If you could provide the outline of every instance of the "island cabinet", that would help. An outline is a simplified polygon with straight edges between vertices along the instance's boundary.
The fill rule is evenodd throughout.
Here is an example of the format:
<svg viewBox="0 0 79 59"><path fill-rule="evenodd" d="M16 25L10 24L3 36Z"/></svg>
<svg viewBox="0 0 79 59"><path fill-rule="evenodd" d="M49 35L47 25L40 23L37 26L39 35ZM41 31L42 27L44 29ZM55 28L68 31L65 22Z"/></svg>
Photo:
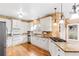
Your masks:
<svg viewBox="0 0 79 59"><path fill-rule="evenodd" d="M49 43L48 39L49 40L48 38L39 38L40 42L40 47L48 51L50 49L48 47L50 46L48 45Z"/></svg>
<svg viewBox="0 0 79 59"><path fill-rule="evenodd" d="M53 40L49 40L49 52L50 52L51 56L79 56L79 48L78 45L79 45L79 43L76 43L76 42L75 43L68 43L68 42L55 42ZM76 44L75 43L76 43Z"/></svg>
<svg viewBox="0 0 79 59"><path fill-rule="evenodd" d="M31 43L38 47L43 49L49 51L49 46L48 48L49 44L48 38L44 38L39 36L32 36Z"/></svg>
<svg viewBox="0 0 79 59"><path fill-rule="evenodd" d="M51 55L54 56L64 56L64 51L63 51L57 46L56 45L54 41L50 40L49 43L49 50Z"/></svg>

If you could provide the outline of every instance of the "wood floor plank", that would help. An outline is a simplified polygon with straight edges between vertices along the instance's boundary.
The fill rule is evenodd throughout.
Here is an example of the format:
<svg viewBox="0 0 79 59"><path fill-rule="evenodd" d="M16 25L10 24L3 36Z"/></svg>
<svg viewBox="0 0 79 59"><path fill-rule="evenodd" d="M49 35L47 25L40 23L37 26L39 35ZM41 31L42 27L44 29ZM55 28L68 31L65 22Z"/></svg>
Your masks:
<svg viewBox="0 0 79 59"><path fill-rule="evenodd" d="M26 43L19 45L7 48L6 51L6 55L9 56L50 56L50 53L49 52L38 47L34 45Z"/></svg>

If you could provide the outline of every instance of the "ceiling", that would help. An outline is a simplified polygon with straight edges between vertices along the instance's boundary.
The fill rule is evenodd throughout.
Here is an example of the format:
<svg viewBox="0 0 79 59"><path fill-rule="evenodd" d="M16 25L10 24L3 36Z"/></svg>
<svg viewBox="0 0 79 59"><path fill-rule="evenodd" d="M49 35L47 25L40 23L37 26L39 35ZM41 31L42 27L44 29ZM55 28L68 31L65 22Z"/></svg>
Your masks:
<svg viewBox="0 0 79 59"><path fill-rule="evenodd" d="M59 3L0 3L0 15L4 15L9 16L17 17L17 13L19 8L22 8L23 13L24 11L23 19L30 20L31 19L35 19L43 16L47 14L52 13L54 12L54 8L57 8L57 11L60 12L61 12L61 4ZM63 3L62 5L62 9L64 14L66 18L69 18L71 16L70 12L72 11L72 7L73 3Z"/></svg>

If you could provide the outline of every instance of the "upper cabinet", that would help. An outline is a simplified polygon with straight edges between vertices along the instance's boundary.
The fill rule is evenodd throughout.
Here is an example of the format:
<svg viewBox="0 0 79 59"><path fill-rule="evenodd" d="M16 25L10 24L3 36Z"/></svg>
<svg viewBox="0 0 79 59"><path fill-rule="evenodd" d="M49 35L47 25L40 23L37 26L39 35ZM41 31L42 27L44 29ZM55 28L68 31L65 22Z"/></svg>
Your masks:
<svg viewBox="0 0 79 59"><path fill-rule="evenodd" d="M27 31L31 31L31 23L25 22L20 21L22 20L13 20L12 28L12 32L15 34L18 34L27 33Z"/></svg>
<svg viewBox="0 0 79 59"><path fill-rule="evenodd" d="M12 23L12 33L15 34L22 34L22 24L20 20L13 20Z"/></svg>
<svg viewBox="0 0 79 59"><path fill-rule="evenodd" d="M52 18L50 17L45 17L47 18L40 19L40 27L42 31L52 31Z"/></svg>

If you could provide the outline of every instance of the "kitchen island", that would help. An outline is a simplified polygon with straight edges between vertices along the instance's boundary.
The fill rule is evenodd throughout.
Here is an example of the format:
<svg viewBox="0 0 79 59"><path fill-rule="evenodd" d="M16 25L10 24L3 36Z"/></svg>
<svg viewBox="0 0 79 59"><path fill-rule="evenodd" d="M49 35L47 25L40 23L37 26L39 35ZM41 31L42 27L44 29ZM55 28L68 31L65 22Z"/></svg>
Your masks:
<svg viewBox="0 0 79 59"><path fill-rule="evenodd" d="M78 48L79 44L78 42L71 43L69 42L56 42L52 40L49 40L49 50L51 55L54 56L79 56L79 46Z"/></svg>

